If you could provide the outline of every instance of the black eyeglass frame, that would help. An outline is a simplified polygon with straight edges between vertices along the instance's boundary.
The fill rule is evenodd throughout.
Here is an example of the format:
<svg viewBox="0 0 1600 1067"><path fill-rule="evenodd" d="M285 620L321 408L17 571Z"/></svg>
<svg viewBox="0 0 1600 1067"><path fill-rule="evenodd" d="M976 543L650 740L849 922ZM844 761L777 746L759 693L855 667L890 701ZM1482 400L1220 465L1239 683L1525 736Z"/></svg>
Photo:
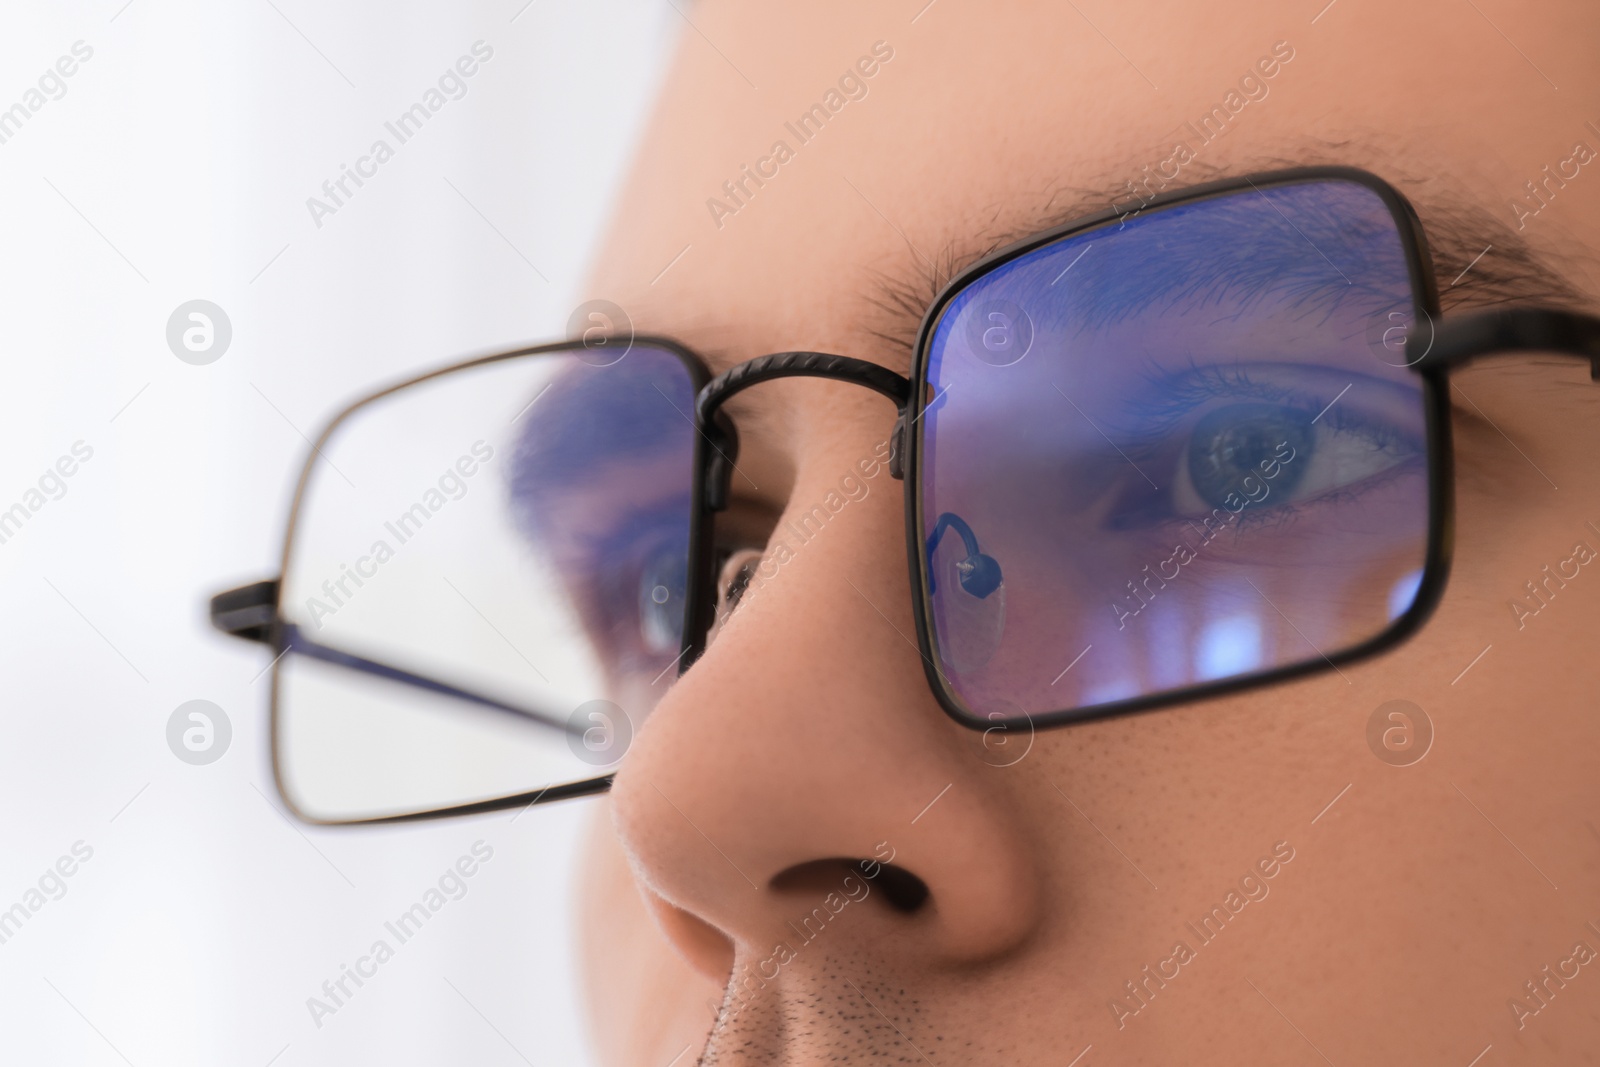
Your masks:
<svg viewBox="0 0 1600 1067"><path fill-rule="evenodd" d="M1100 705L1008 719L978 716L962 703L938 668L931 624L927 548L922 532L922 434L911 431L934 400L925 380L932 338L953 299L974 282L1006 263L1063 239L1125 223L1130 214L1113 209L1051 229L995 252L951 279L932 302L917 332L910 379L876 363L821 352L787 352L757 357L711 378L703 359L668 337L637 335L630 343L670 351L684 364L697 391L689 567L680 676L703 654L716 612L714 515L727 507L739 435L722 408L729 399L756 384L785 377L817 377L861 385L892 399L897 408L889 465L891 476L905 481L906 545L918 646L931 691L945 713L968 729L1046 728L1164 708L1310 675L1389 651L1417 632L1437 607L1446 584L1451 560L1454 497L1448 375L1455 368L1488 355L1535 351L1588 359L1593 380L1600 381L1600 318L1558 309L1519 306L1442 318L1433 268L1422 224L1408 201L1388 183L1366 171L1343 167L1307 167L1216 181L1156 196L1132 214L1300 183L1338 181L1359 184L1376 194L1391 212L1401 241L1414 297L1413 321L1431 328L1412 331L1405 344L1406 363L1422 377L1427 435L1428 531L1422 579L1411 606L1377 635L1348 649L1276 668ZM230 634L269 645L280 657L291 648L293 626L280 611L281 582L275 579L220 593L211 600L212 624ZM561 342L494 353L444 367L386 387L348 406L331 420L314 443L297 484L285 536L281 573L287 573L303 497L320 450L345 419L372 402L446 374L512 359L586 350L583 342ZM602 792L613 782L610 774L530 792L441 809L335 823L405 821L507 809ZM278 749L279 673L275 662L271 700L273 770L280 794L303 821L324 822L298 810L284 784ZM492 701L458 690L457 695L494 706Z"/></svg>
<svg viewBox="0 0 1600 1067"><path fill-rule="evenodd" d="M944 710L968 728L1048 727L1108 718L1206 699L1328 670L1381 653L1415 634L1436 608L1447 580L1452 554L1453 468L1447 380L1437 360L1426 370L1421 369L1427 445L1428 505L1427 535L1422 580L1409 608L1375 636L1349 648L1264 670L1083 708L1005 719L981 718L966 708L927 653L933 645L927 547L916 531L922 511L922 435L912 435L907 442L907 517L916 626L927 678ZM1335 181L1354 183L1375 193L1389 211L1401 241L1413 299L1413 323L1437 323L1440 318L1437 288L1425 234L1412 205L1387 182L1363 170L1340 167L1309 167L1216 181L1157 196L1130 214L1113 209L1037 235L992 254L953 279L936 298L920 326L914 351L913 380L925 381L932 340L948 307L962 291L1000 266L1059 241L1122 225L1133 215L1214 199L1305 183ZM921 389L913 400L911 419L919 419L931 401Z"/></svg>

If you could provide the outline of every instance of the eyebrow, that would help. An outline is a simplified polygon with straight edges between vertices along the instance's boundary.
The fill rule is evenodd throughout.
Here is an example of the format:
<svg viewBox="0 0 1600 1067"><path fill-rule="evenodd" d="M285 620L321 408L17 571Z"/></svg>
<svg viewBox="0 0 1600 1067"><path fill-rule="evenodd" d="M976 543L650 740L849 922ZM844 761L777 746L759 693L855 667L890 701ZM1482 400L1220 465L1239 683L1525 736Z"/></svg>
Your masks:
<svg viewBox="0 0 1600 1067"><path fill-rule="evenodd" d="M984 274L980 300L1008 300L1028 309L1037 327L1093 329L1136 319L1159 318L1167 308L1209 308L1232 318L1271 298L1328 315L1347 304L1365 304L1372 314L1409 300L1410 284L1402 246L1388 208L1373 191L1351 182L1332 181L1237 189L1234 193L1145 213L1135 208L1087 232L1053 241ZM1091 250L1095 257L1062 286L1056 287ZM967 299L964 295L948 306L954 311Z"/></svg>
<svg viewBox="0 0 1600 1067"><path fill-rule="evenodd" d="M1422 221L1444 312L1526 302L1571 309L1589 309L1595 303L1550 262L1549 257L1477 199L1439 178L1423 179L1401 175L1386 178L1413 204ZM1006 211L994 211L995 223L986 232L950 240L932 258L912 247L897 268L870 271L871 283L866 299L870 310L863 323L864 333L887 346L907 370L924 315L951 279L995 252L1049 230L1124 207L1130 199L1126 182L1120 189L1109 183L1095 189L1063 188L1047 197L1045 205L1015 222L1003 221ZM1331 160L1320 153L1308 157L1262 160L1243 168L1208 167L1197 163L1185 168L1196 176L1185 187L1226 177L1330 162L1349 163L1348 158ZM1260 275L1257 284L1271 285L1271 276Z"/></svg>

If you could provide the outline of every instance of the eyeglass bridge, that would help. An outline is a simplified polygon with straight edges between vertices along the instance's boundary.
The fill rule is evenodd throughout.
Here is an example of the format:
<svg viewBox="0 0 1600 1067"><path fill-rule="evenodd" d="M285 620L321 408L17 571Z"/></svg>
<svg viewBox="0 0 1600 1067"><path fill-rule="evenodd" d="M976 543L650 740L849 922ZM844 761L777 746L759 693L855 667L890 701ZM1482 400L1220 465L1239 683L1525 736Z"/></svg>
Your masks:
<svg viewBox="0 0 1600 1067"><path fill-rule="evenodd" d="M884 395L896 403L897 417L890 439L889 474L897 480L902 478L906 411L911 398L911 380L879 364L840 355L805 351L794 351L761 356L739 364L713 378L698 393L695 412L697 425L715 452L706 477L705 506L713 512L726 509L731 475L738 451L738 434L732 423L720 409L727 400L755 384L787 377L813 377L854 383Z"/></svg>

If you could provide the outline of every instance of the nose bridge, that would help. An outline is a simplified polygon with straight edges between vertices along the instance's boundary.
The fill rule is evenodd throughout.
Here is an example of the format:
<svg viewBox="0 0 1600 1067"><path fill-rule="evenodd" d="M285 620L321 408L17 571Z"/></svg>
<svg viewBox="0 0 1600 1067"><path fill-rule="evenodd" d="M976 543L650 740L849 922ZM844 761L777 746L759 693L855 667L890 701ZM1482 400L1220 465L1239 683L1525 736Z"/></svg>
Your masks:
<svg viewBox="0 0 1600 1067"><path fill-rule="evenodd" d="M913 392L910 379L876 363L835 354L806 351L793 351L764 355L733 366L710 380L697 394L693 422L708 447L701 450L704 458L697 482L695 530L692 536L688 617L679 664L679 674L688 670L704 651L706 636L712 624L716 598L714 588L716 565L712 531L712 515L727 508L732 477L739 450L737 429L720 407L732 397L756 384L788 377L814 377L857 384L889 398L896 405L897 417L890 439L889 474L897 480L903 477L903 450L907 410Z"/></svg>

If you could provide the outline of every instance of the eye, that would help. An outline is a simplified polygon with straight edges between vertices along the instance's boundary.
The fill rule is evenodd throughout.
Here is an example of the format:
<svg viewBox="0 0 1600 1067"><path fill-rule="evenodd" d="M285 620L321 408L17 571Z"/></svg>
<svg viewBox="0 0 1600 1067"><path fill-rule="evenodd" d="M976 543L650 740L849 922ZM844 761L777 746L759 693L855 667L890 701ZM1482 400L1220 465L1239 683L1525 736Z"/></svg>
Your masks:
<svg viewBox="0 0 1600 1067"><path fill-rule="evenodd" d="M652 657L675 655L681 647L686 610L687 564L684 544L673 542L658 547L645 557L638 573L637 590L638 633L640 645ZM712 637L737 607L755 579L764 550L756 547L723 551L716 589L717 605Z"/></svg>
<svg viewBox="0 0 1600 1067"><path fill-rule="evenodd" d="M652 655L671 654L678 649L682 641L687 580L687 564L683 545L674 543L658 547L646 557L639 571L637 587L637 604L640 641L645 650Z"/></svg>
<svg viewBox="0 0 1600 1067"><path fill-rule="evenodd" d="M1349 497L1386 483L1388 473L1413 468L1427 450L1417 391L1379 381L1329 373L1314 367L1245 367L1229 365L1198 368L1152 381L1151 388L1126 408L1117 428L1124 441L1094 466L1109 473L1110 499L1102 518L1109 529L1134 530L1199 519L1222 511L1241 524L1293 516L1306 507Z"/></svg>
<svg viewBox="0 0 1600 1067"><path fill-rule="evenodd" d="M1195 425L1172 476L1171 509L1175 518L1196 517L1220 508L1237 513L1246 508L1259 518L1269 509L1283 509L1340 491L1358 491L1381 474L1421 455L1424 447L1390 426L1349 413L1315 416L1300 406L1256 402L1233 404L1208 412Z"/></svg>
<svg viewBox="0 0 1600 1067"><path fill-rule="evenodd" d="M764 549L748 547L726 552L720 569L717 584L717 609L711 637L715 634L732 614L748 591L757 574L757 569L764 556Z"/></svg>

